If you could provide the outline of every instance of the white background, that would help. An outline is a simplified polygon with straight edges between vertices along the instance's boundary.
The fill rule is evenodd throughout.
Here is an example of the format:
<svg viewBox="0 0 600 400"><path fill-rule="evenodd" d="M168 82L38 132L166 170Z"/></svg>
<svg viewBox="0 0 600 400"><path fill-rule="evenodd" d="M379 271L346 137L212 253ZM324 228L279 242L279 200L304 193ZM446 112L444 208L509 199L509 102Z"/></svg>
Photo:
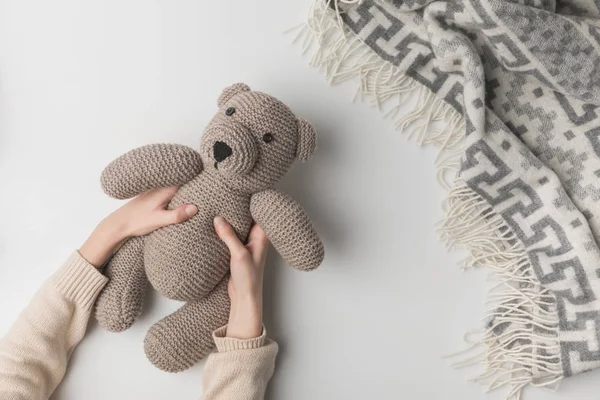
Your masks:
<svg viewBox="0 0 600 400"><path fill-rule="evenodd" d="M448 254L436 238L433 225L442 217L440 204L444 196L435 179L433 149L418 149L365 104L351 104L355 84L328 87L322 73L308 66L308 60L282 31L303 21L312 0L215 1L187 0L36 1L0 0L0 299L0 335L4 334L40 284L79 246L100 219L120 204L101 193L98 176L108 162L131 148L154 142L175 142L197 147L203 128L216 110L216 100L222 88L239 80L278 97L317 126L320 142L317 154L309 163L295 166L280 186L305 206L325 240L326 260L320 269L311 273L296 272L272 252L268 261L265 320L270 335L281 344L275 374L269 388L267 399L501 399L502 391L486 396L482 387L467 381L478 369L455 370L440 356L463 348L462 333L480 326L487 285L484 271L461 272L457 264L461 254ZM120 334L104 332L92 318L88 334L75 353L66 377L52 399L197 399L200 395L203 363L181 374L169 374L155 369L144 357L142 343L147 327L179 306L150 292L144 314L130 330ZM526 399L556 398L587 399L600 388L598 370L566 381L558 393L530 390Z"/></svg>

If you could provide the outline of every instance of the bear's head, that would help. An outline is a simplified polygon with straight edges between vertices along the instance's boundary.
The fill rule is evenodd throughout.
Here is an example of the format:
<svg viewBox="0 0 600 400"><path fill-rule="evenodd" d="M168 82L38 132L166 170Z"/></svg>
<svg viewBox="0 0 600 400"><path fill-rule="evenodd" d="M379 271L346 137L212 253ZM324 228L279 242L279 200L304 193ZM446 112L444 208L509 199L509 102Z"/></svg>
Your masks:
<svg viewBox="0 0 600 400"><path fill-rule="evenodd" d="M225 89L218 99L219 111L208 125L202 137L201 146L201 154L205 170L220 177L233 189L245 192L255 192L268 188L281 179L296 159L305 161L310 158L316 148L316 131L309 122L296 116L286 105L270 95L252 90L244 83L237 83Z"/></svg>

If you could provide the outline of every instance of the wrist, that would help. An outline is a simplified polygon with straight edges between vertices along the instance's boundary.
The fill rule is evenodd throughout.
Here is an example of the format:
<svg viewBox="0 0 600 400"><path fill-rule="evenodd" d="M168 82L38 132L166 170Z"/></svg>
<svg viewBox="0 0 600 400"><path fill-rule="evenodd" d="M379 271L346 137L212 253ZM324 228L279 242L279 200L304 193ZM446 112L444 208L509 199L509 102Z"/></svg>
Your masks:
<svg viewBox="0 0 600 400"><path fill-rule="evenodd" d="M262 333L262 318L249 318L246 316L239 316L235 319L229 321L227 326L226 337L238 339L242 340L246 340L255 338L259 337Z"/></svg>
<svg viewBox="0 0 600 400"><path fill-rule="evenodd" d="M127 237L123 228L111 220L109 216L98 225L79 250L80 255L87 260L91 264L98 268L102 267L117 248Z"/></svg>
<svg viewBox="0 0 600 400"><path fill-rule="evenodd" d="M255 338L261 335L263 323L262 316L262 301L259 299L250 299L246 301L238 301L232 303L226 336L239 339L248 339Z"/></svg>
<svg viewBox="0 0 600 400"><path fill-rule="evenodd" d="M117 210L109 215L101 221L97 228L101 230L107 237L109 236L115 240L119 243L131 236L128 230L128 226L119 215Z"/></svg>
<svg viewBox="0 0 600 400"><path fill-rule="evenodd" d="M238 293L232 301L231 308L244 309L248 311L258 310L262 310L263 302L262 296L262 292L256 293Z"/></svg>

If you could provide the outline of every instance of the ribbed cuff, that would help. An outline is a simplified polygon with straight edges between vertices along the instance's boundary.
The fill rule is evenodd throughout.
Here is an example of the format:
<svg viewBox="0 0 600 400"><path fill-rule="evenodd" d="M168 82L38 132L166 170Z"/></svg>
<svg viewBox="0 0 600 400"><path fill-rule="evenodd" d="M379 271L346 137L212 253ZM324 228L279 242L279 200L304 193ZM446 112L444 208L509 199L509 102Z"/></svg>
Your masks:
<svg viewBox="0 0 600 400"><path fill-rule="evenodd" d="M108 278L103 275L92 265L80 255L76 250L68 259L62 267L52 277L53 282L62 294L87 309L91 309L98 295L108 281Z"/></svg>
<svg viewBox="0 0 600 400"><path fill-rule="evenodd" d="M262 334L258 337L250 339L241 339L226 337L227 325L224 326L219 328L213 332L213 338L217 348L218 352L225 352L234 350L251 349L259 348L263 346L266 338L266 330L263 325Z"/></svg>

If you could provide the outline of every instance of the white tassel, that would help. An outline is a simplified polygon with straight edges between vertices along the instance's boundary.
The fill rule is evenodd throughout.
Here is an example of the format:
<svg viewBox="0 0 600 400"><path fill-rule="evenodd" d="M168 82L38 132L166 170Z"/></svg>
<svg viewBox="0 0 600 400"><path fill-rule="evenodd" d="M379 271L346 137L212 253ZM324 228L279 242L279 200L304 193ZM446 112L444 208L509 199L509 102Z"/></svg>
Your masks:
<svg viewBox="0 0 600 400"><path fill-rule="evenodd" d="M311 8L307 23L294 28L289 32L297 32L293 42L301 45L303 54L312 53L309 64L323 70L329 85L355 79L359 82L354 99L361 99L382 112L383 116L392 120L395 128L421 145L432 144L440 150L435 162L438 171L437 178L441 185L449 191L445 205L446 217L439 225L439 233L448 248L464 248L469 252L462 267L487 266L492 272L497 284L490 289L487 302L491 305L485 316L489 326L477 334L478 338L473 342L471 332L464 336L470 348L459 353L461 360L453 365L460 367L483 364L485 371L472 379L492 390L504 386L511 386L506 398L518 400L524 387L531 385L553 389L562 378L556 309L553 296L536 282L524 248L501 217L494 212L485 201L464 184L457 176L465 143L464 119L460 114L426 88L405 75L395 66L383 60L344 26L340 14L340 3L353 4L361 0L317 0ZM400 115L401 108L415 102L412 112Z"/></svg>
<svg viewBox="0 0 600 400"><path fill-rule="evenodd" d="M524 248L504 220L492 210L486 202L458 178L448 195L445 205L446 216L438 228L440 235L449 248L459 247L468 250L468 255L463 264L467 268L483 265L492 271L496 285L491 288L486 303L490 305L484 316L489 324L476 341L469 340L472 346L459 354L462 359L453 366L460 367L478 364L484 365L485 371L472 380L485 384L489 391L505 385L511 385L507 399L520 399L522 389L529 385L554 389L562 378L558 337L558 319L554 299L551 293L540 285L535 277ZM468 356L476 350L476 354Z"/></svg>
<svg viewBox="0 0 600 400"><path fill-rule="evenodd" d="M385 117L391 119L395 128L420 145L434 144L440 151L436 159L436 165L445 171L438 179L446 180L448 172L456 174L457 168L456 158L464 147L464 118L450 106L435 96L425 87L405 75L396 67L380 58L345 27L340 16L340 3L353 4L358 0L317 0L311 8L308 20L303 26L296 26L286 32L295 32L294 43L300 43L304 54L311 52L310 65L322 69L329 84L336 84L349 80L357 79L358 83L354 99L360 99L379 109ZM406 105L415 102L415 92L417 96L413 111L401 116L399 111Z"/></svg>

